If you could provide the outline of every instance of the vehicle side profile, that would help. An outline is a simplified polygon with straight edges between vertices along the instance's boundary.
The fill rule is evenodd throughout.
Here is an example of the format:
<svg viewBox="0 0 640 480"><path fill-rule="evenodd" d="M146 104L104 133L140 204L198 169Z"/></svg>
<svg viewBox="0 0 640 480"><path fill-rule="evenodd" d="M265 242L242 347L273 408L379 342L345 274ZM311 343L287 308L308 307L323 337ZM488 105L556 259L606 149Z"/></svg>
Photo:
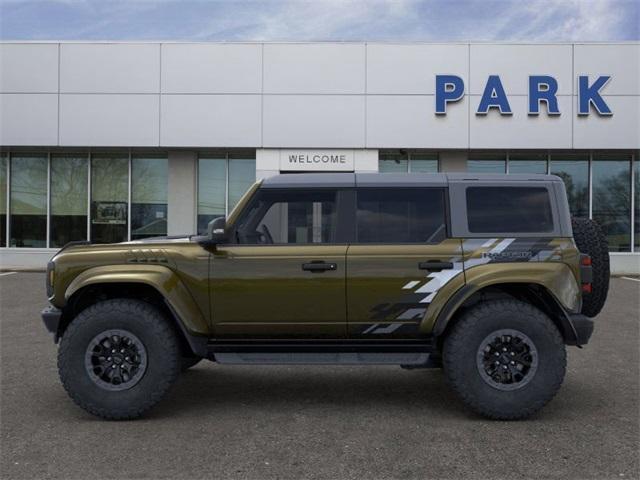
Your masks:
<svg viewBox="0 0 640 480"><path fill-rule="evenodd" d="M72 399L89 413L110 419L137 418L162 399L180 372L205 359L224 364L393 364L408 368L443 368L447 381L467 406L486 417L498 419L522 419L541 409L557 393L566 372L566 345L585 346L593 332L593 320L606 301L609 277L607 244L597 224L587 219L571 219L564 186L559 177L543 175L408 174L339 173L333 174L282 174L254 183L228 217L212 220L206 235L158 238L114 244L68 244L47 264L47 292L51 306L41 313L46 326L59 344L58 365L61 381Z"/></svg>

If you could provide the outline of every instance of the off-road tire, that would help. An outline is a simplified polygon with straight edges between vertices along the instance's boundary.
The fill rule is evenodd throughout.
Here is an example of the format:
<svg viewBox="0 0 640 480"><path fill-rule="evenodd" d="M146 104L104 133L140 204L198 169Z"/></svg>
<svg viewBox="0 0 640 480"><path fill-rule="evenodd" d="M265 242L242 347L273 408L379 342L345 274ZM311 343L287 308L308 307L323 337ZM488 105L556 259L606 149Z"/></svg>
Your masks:
<svg viewBox="0 0 640 480"><path fill-rule="evenodd" d="M453 326L444 341L443 350L443 366L446 379L465 404L477 413L490 419L513 420L526 418L538 411L554 397L563 382L566 368L566 352L563 340L557 328L545 314L528 303L515 300L496 300L476 305L464 313ZM511 329L521 332L530 338L537 350L538 366L529 381L518 389L507 391L497 389L482 378L477 362L478 351L484 339L494 332L505 329Z"/></svg>
<svg viewBox="0 0 640 480"><path fill-rule="evenodd" d="M583 301L581 313L589 317L595 317L602 309L605 303L608 293L610 274L610 265L608 243L605 235L600 226L593 220L586 218L572 218L572 226L574 239L579 252L587 254L591 257L593 277L592 284L592 292L587 294L583 294Z"/></svg>
<svg viewBox="0 0 640 480"><path fill-rule="evenodd" d="M163 398L179 374L181 365L180 344L174 328L160 310L145 302L132 299L113 299L97 303L82 311L70 324L61 339L58 354L58 367L60 378L65 389L76 404L91 414L107 419L117 420L138 418ZM88 346L92 339L101 333L113 329L121 329L132 333L140 340L146 349L147 361L146 369L141 379L129 389L117 391L110 391L100 387L91 379L85 367L85 356Z"/></svg>
<svg viewBox="0 0 640 480"><path fill-rule="evenodd" d="M181 363L180 368L182 372L183 372L191 368L199 363L203 359L199 357L182 356L184 357L181 357Z"/></svg>

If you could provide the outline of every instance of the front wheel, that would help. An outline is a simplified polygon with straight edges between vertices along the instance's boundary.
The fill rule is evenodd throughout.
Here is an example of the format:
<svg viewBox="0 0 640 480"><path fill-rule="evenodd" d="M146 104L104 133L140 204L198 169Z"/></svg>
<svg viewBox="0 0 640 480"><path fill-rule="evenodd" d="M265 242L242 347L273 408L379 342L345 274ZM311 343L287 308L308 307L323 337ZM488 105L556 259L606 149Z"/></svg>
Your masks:
<svg viewBox="0 0 640 480"><path fill-rule="evenodd" d="M562 383L566 368L566 352L563 340L557 328L545 314L528 303L515 300L499 300L476 305L462 316L445 339L443 347L443 365L447 380L466 405L479 414L492 419L512 420L526 418L539 410L554 397Z"/></svg>
<svg viewBox="0 0 640 480"><path fill-rule="evenodd" d="M72 321L61 339L58 355L59 374L64 387L74 402L91 414L108 419L132 419L140 416L162 399L179 374L181 365L180 344L174 329L162 312L146 302L130 299L116 299L100 302L85 309Z"/></svg>

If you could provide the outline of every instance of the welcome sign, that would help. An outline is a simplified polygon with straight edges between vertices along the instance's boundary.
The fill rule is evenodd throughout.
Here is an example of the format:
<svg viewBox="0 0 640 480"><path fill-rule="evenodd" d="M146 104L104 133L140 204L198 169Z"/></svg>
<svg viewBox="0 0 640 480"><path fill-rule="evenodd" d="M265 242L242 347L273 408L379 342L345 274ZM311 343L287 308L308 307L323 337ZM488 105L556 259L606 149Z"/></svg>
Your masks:
<svg viewBox="0 0 640 480"><path fill-rule="evenodd" d="M280 171L297 171L320 172L325 171L329 172L344 171L354 171L354 164L355 152L351 150L309 150L282 149L280 152Z"/></svg>

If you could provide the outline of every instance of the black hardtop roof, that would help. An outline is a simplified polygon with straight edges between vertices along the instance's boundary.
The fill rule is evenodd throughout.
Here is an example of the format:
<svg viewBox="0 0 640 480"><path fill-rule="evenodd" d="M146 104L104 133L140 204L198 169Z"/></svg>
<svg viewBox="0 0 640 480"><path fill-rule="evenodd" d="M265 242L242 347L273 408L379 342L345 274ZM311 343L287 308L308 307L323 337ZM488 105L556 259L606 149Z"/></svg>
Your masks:
<svg viewBox="0 0 640 480"><path fill-rule="evenodd" d="M523 181L536 182L544 181L549 182L562 181L556 175L530 174L481 174L460 172L462 173L303 173L281 174L263 179L262 188L289 188L336 187L340 188L351 187L401 187L424 186L445 186L449 183L463 183L479 181L495 183L496 182L519 182Z"/></svg>

